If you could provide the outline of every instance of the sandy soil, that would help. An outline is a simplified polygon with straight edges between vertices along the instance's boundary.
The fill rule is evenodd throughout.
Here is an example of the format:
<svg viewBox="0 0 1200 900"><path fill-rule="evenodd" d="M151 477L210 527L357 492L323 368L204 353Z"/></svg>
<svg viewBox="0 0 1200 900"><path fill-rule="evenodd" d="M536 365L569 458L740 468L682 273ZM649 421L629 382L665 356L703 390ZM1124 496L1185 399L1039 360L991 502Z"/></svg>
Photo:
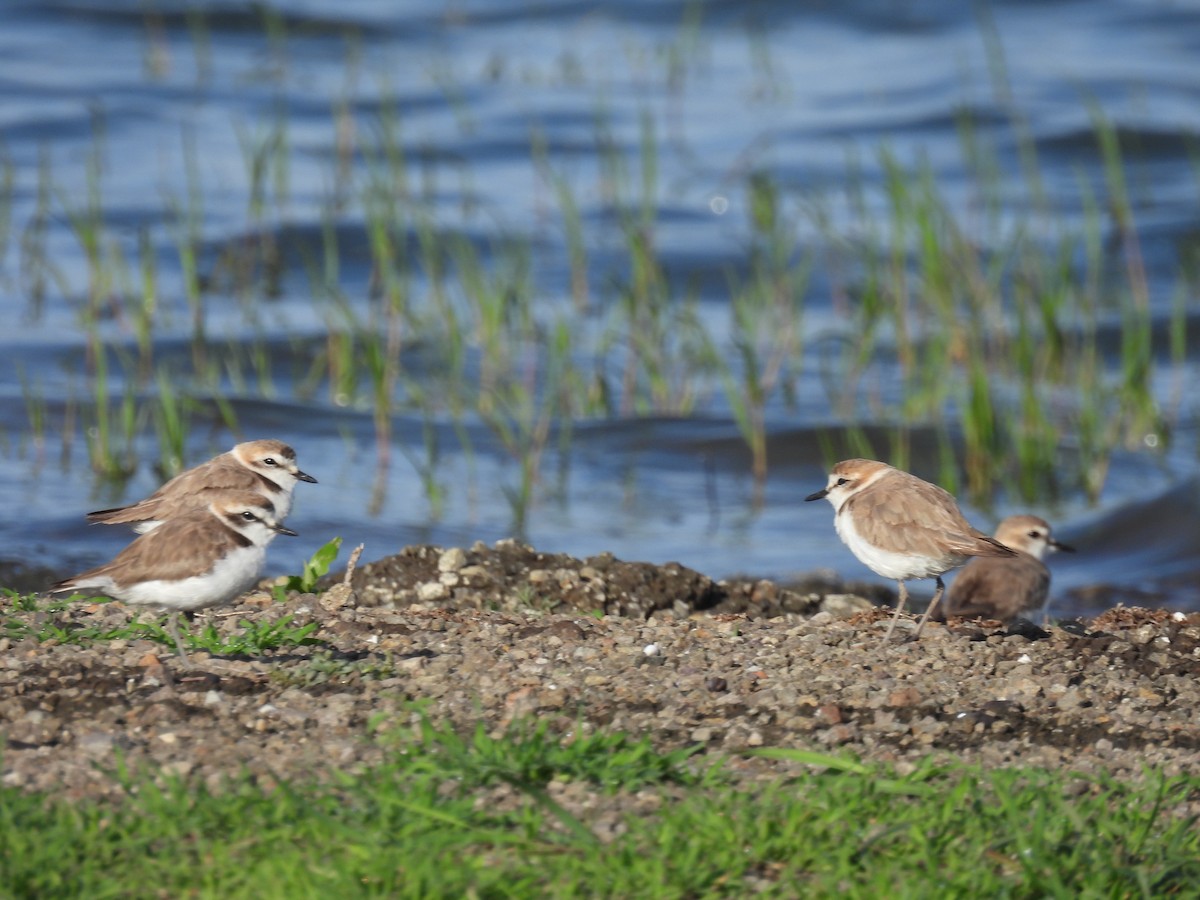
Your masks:
<svg viewBox="0 0 1200 900"><path fill-rule="evenodd" d="M413 701L421 701L433 719L470 727L480 719L497 732L516 717L549 717L554 728L620 728L669 748L693 743L733 757L730 770L743 779L777 778L796 764L739 757L739 751L764 745L840 750L906 767L930 754L995 766L1016 764L1059 767L1137 777L1145 764L1195 771L1200 761L1200 615L1117 608L1092 621L1010 631L997 623L965 622L928 626L920 641L879 646L888 615L870 602L888 599L886 590L824 583L716 582L681 566L626 563L605 555L581 561L505 542L467 549L416 547L356 570L352 584L318 595L293 595L281 606L261 592L202 619L231 634L245 621L273 620L290 613L295 623L318 622L318 644L269 652L260 658L215 658L195 652L193 670L184 670L171 650L146 640L121 640L82 646L0 638L0 723L3 784L69 796L101 796L118 790L107 773L118 761L219 782L245 768L266 782L370 765L386 751L379 735L414 722ZM5 611L6 621L115 628L129 621L130 612L117 603L76 603L61 613Z"/></svg>

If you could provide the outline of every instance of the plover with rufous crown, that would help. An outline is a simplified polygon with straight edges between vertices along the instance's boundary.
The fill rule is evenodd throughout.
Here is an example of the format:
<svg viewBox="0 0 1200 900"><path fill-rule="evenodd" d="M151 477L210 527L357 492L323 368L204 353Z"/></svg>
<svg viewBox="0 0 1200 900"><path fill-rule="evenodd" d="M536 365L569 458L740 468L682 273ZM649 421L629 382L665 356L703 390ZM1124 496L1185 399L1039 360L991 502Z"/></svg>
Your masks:
<svg viewBox="0 0 1200 900"><path fill-rule="evenodd" d="M297 465L295 450L279 440L257 440L238 444L228 451L176 476L148 497L132 505L91 512L86 517L95 524L131 524L139 534L151 531L167 520L193 510L206 509L217 494L239 490L258 492L273 504L276 522L282 522L291 511L293 490L299 481L316 483L316 479L300 470Z"/></svg>
<svg viewBox="0 0 1200 900"><path fill-rule="evenodd" d="M828 499L835 510L835 525L838 535L860 561L881 576L898 581L899 592L896 608L882 643L888 643L907 601L906 580L936 578L935 596L919 622L913 638L918 638L931 613L936 609L945 588L941 575L976 556L1013 557L1016 552L969 525L952 495L940 487L884 463L866 459L851 459L838 462L832 469L826 487L807 496L806 501Z"/></svg>
<svg viewBox="0 0 1200 900"><path fill-rule="evenodd" d="M939 614L943 619L951 616L992 618L1006 623L1042 609L1046 605L1050 583L1050 571L1042 560L1047 551L1075 552L1073 548L1053 538L1051 526L1045 520L1033 515L1016 515L1002 519L995 532L995 540L1018 552L1012 558L979 558L971 560L951 585Z"/></svg>
<svg viewBox="0 0 1200 900"><path fill-rule="evenodd" d="M271 502L259 494L242 490L209 495L209 505L171 518L136 539L110 562L54 584L48 592L95 592L130 604L157 607L169 612L168 628L184 666L191 667L177 628L177 614L223 605L252 587L261 575L267 546L278 534L297 535L281 525Z"/></svg>

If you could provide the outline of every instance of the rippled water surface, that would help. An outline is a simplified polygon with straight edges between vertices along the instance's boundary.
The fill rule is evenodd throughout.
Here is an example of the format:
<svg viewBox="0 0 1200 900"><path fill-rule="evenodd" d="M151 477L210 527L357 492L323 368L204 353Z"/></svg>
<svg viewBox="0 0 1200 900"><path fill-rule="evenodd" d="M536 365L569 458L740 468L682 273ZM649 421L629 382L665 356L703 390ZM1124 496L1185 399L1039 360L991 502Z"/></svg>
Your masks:
<svg viewBox="0 0 1200 900"><path fill-rule="evenodd" d="M371 404L325 383L305 389L305 368L329 349L326 336L340 308L314 296L318 268L348 309L366 310L379 287L362 214L370 174L395 162L352 149L389 114L431 234L465 239L485 263L521 242L538 310L571 308L571 247L552 176L562 178L579 207L591 300L602 308L632 276L611 186L643 184L648 134L653 134L653 247L680 298L689 297L723 353L730 276L750 266L748 172L767 172L794 202L860 183L866 219L891 229L879 154L930 172L943 196L969 220L988 215L963 164L963 122L989 147L1005 227L1051 243L1058 236L1035 211L1021 152L1035 151L1044 201L1060 212L1057 227L1085 228L1104 176L1095 123L1102 117L1122 139L1148 301L1156 329L1173 322L1193 347L1156 339L1152 388L1170 431L1116 451L1096 505L1074 491L969 511L982 528L1012 510L1042 513L1080 553L1053 561L1060 611L1088 611L1099 583L1168 593L1173 605L1200 609L1200 465L1197 460L1197 303L1185 276L1200 229L1194 146L1200 130L1200 9L1170 2L996 4L989 12L959 2L800 4L428 2L29 2L8 3L0 36L0 145L7 175L0 266L1 558L63 570L108 558L128 535L84 524L83 512L148 494L158 483L159 444L150 412L141 413L135 456L143 462L126 482L100 478L90 463L85 434L97 379L85 311L102 269L112 296L138 296L149 266L156 284L152 344L157 364L190 359L197 309L186 294L180 232L194 230L206 333L215 356L258 353L271 389L227 379L208 396L194 387L185 454L190 465L249 436L287 439L320 485L301 485L290 525L302 535L272 545L270 568L288 572L333 534L365 545L368 560L417 541L465 545L512 535L519 466L486 420L396 401L387 465L382 467ZM581 417L561 444L553 430L522 531L538 549L684 563L716 577L739 573L778 577L823 566L859 578L868 574L835 537L830 507L801 501L823 483L829 444L851 423L879 429L881 454L892 422L864 402L850 418L832 399L819 348L858 339L836 290L838 240L855 238L865 215L830 202L824 230L801 218L797 252L813 251L793 393L768 402L769 478L756 492L745 442L716 378L686 407ZM115 349L110 394L118 404L131 383L141 401L162 389L156 379L133 380L139 334L126 306L101 302L92 331ZM267 236L280 250L266 290L243 292L230 272L237 250ZM408 401L442 367L444 350L416 334L402 336ZM916 422L909 433L915 470L937 478L938 422ZM1125 326L1117 313L1098 327L1116 356ZM348 172L354 202L337 203L337 171ZM605 327L595 311L570 324L580 334ZM340 248L335 272L321 254L331 233ZM227 399L236 433L213 410L217 394ZM474 335L464 336L471 367L482 365ZM433 291L427 272L416 274L414 291ZM1070 433L1061 435L1064 460L1075 451ZM887 360L877 390L888 397Z"/></svg>

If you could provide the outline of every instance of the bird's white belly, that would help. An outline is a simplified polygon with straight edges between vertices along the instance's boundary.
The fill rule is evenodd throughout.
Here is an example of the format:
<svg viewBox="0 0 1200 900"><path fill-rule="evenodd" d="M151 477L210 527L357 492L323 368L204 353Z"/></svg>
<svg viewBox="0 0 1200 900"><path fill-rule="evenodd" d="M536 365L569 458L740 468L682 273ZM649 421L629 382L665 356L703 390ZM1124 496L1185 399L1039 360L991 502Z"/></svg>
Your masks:
<svg viewBox="0 0 1200 900"><path fill-rule="evenodd" d="M933 578L965 562L967 557L949 553L934 557L892 551L869 542L861 536L855 528L852 516L846 513L835 515L835 526L838 534L859 560L880 576L899 581L914 579Z"/></svg>
<svg viewBox="0 0 1200 900"><path fill-rule="evenodd" d="M256 546L237 549L221 559L205 574L177 580L154 580L114 586L111 595L130 604L159 606L175 610L191 611L224 604L249 589L259 578L265 558L265 548Z"/></svg>

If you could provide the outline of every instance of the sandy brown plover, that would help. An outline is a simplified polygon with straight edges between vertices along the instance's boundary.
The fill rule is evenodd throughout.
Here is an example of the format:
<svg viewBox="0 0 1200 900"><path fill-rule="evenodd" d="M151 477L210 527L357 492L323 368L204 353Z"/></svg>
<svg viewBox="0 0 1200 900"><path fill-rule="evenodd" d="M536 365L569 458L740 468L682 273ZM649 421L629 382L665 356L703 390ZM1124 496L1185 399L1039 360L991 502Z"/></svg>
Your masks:
<svg viewBox="0 0 1200 900"><path fill-rule="evenodd" d="M1050 583L1050 571L1042 560L1046 552L1056 550L1075 552L1073 548L1054 539L1050 525L1043 519L1028 514L1007 517L999 523L995 533L996 540L1018 552L1011 558L974 558L954 580L947 594L940 616L985 617L1008 622L1043 608L1047 601Z"/></svg>
<svg viewBox="0 0 1200 900"><path fill-rule="evenodd" d="M882 577L897 580L899 591L896 609L883 640L886 645L907 602L906 580L936 578L937 589L913 636L917 638L945 590L941 575L976 556L1013 557L1015 552L969 525L952 495L940 487L884 463L865 459L848 459L834 465L825 488L806 497L807 502L827 498L835 510L835 525L838 535L860 561Z"/></svg>
<svg viewBox="0 0 1200 900"><path fill-rule="evenodd" d="M196 509L206 509L216 495L236 490L255 491L273 503L276 522L282 522L291 511L293 490L299 481L316 483L316 479L300 470L297 465L295 451L285 443L275 440L258 440L238 444L228 451L176 476L148 497L132 505L90 512L86 515L91 522L106 524L131 524L139 534L151 531L167 520Z"/></svg>
<svg viewBox="0 0 1200 900"><path fill-rule="evenodd" d="M51 593L92 591L130 604L154 606L169 611L168 628L184 665L190 665L177 628L177 614L223 605L252 587L261 574L267 545L279 534L297 534L281 525L272 504L258 493L243 490L209 495L209 505L203 509L194 509L171 518L136 539L110 562L50 586Z"/></svg>

